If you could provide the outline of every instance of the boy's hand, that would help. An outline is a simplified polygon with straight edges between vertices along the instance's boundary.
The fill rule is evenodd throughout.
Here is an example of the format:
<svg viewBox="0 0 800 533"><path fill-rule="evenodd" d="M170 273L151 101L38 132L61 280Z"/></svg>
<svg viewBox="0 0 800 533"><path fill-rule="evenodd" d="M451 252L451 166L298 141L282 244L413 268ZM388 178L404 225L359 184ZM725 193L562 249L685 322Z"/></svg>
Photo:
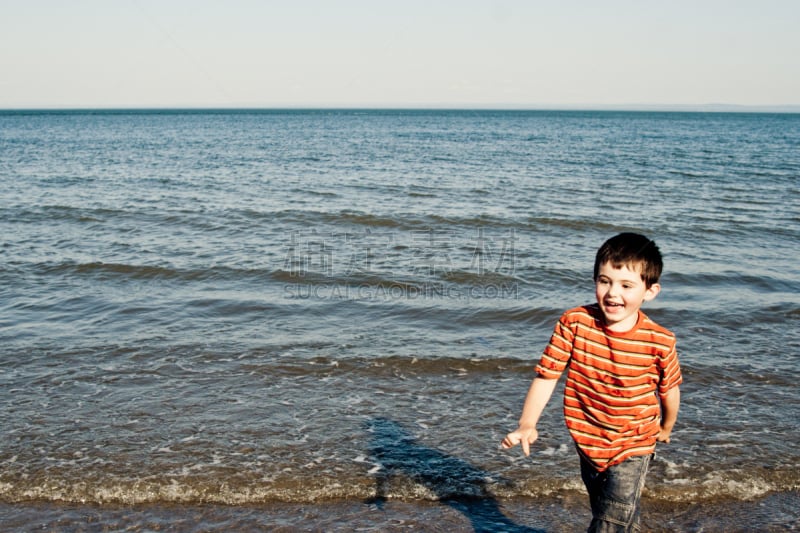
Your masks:
<svg viewBox="0 0 800 533"><path fill-rule="evenodd" d="M660 442L666 443L666 444L670 443L670 441L671 429L666 429L663 427L661 427L660 431L657 437L657 441Z"/></svg>
<svg viewBox="0 0 800 533"><path fill-rule="evenodd" d="M518 444L521 444L524 455L529 457L530 453L530 445L534 443L538 438L538 431L534 428L518 428L518 429L508 434L501 443L501 446L506 449L512 448Z"/></svg>

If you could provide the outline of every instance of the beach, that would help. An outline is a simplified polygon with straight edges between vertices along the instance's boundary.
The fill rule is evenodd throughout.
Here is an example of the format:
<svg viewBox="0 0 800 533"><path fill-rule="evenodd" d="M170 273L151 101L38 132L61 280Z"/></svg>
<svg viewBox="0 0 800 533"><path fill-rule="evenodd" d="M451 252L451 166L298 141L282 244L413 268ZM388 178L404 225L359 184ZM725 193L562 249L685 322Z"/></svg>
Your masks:
<svg viewBox="0 0 800 533"><path fill-rule="evenodd" d="M347 501L306 504L275 504L230 507L203 505L92 506L44 504L16 505L0 505L0 518L9 529L51 531L100 531L113 530L194 532L203 531L363 531L489 531L516 533L544 531L583 531L592 515L582 495L566 494L560 497L537 500L522 499L504 502L477 500L434 502L387 501L381 504ZM690 505L660 505L645 499L642 530L653 532L691 531L743 532L756 530L766 532L794 531L800 526L797 515L798 495L794 494L778 494L751 501L732 501ZM742 514L749 517L747 523L742 522Z"/></svg>
<svg viewBox="0 0 800 533"><path fill-rule="evenodd" d="M374 110L0 111L0 426L0 522L11 529L73 531L129 530L488 531L574 531L585 527L590 515L572 443L564 425L559 387L540 421L540 437L530 458L498 444L514 428L535 365L562 311L593 300L592 263L597 246L616 233L635 230L653 238L664 254L663 292L642 311L675 333L684 377L680 417L669 445L658 447L643 496L646 531L785 531L799 528L798 381L800 298L798 191L800 115L744 113Z"/></svg>

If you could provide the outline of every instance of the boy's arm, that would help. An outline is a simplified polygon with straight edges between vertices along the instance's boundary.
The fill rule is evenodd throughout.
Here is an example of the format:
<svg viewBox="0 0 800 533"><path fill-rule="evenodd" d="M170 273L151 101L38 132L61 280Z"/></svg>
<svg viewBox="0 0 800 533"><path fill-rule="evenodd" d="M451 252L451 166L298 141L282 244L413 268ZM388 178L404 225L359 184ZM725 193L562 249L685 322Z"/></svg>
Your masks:
<svg viewBox="0 0 800 533"><path fill-rule="evenodd" d="M507 449L521 443L523 452L527 457L530 453L530 444L534 443L538 437L536 426L543 410L550 398L556 386L558 379L548 379L537 376L532 382L526 397L518 429L508 434L501 443L502 447Z"/></svg>
<svg viewBox="0 0 800 533"><path fill-rule="evenodd" d="M657 438L659 442L669 443L671 432L677 420L680 402L680 391L677 385L667 392L664 396L660 398L661 404L662 415L660 432Z"/></svg>

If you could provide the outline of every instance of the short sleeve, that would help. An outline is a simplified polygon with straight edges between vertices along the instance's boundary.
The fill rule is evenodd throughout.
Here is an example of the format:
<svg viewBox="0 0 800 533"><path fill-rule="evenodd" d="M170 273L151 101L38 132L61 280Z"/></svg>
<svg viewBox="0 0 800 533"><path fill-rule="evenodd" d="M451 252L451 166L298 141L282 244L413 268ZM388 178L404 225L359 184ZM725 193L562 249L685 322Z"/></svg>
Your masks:
<svg viewBox="0 0 800 533"><path fill-rule="evenodd" d="M548 379L558 379L567 366L572 353L573 341L575 337L575 333L570 326L570 321L566 312L560 319L556 325L549 341L536 368L536 373L542 377Z"/></svg>
<svg viewBox="0 0 800 533"><path fill-rule="evenodd" d="M658 387L658 394L663 397L673 388L682 383L682 375L678 359L676 345L673 337L671 346L666 355L658 359L658 363L660 375L660 379Z"/></svg>

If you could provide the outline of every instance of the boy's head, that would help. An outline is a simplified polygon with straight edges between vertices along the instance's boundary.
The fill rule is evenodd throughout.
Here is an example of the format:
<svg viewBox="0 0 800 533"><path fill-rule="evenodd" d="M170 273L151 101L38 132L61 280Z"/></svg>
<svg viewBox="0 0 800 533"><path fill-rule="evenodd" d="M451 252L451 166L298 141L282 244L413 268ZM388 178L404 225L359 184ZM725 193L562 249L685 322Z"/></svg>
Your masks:
<svg viewBox="0 0 800 533"><path fill-rule="evenodd" d="M621 332L631 330L636 324L639 318L639 308L646 301L652 300L660 291L659 279L662 268L662 259L659 251L654 242L641 235L632 233L623 233L606 241L597 252L594 269L594 278L597 303L604 316L605 325L609 330Z"/></svg>
<svg viewBox="0 0 800 533"><path fill-rule="evenodd" d="M609 239L601 246L596 255L594 266L594 280L597 281L601 266L608 263L615 268L627 266L629 270L639 272L646 287L649 288L658 283L663 267L663 262L659 249L653 241L642 235L634 233L622 233Z"/></svg>

